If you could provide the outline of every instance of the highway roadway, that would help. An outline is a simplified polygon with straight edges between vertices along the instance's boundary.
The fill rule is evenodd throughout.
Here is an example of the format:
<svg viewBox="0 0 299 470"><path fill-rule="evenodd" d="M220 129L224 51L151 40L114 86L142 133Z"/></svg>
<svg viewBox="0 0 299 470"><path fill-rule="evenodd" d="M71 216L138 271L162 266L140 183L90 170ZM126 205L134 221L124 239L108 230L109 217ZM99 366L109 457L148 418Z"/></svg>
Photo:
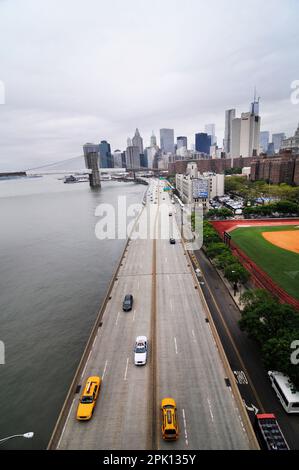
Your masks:
<svg viewBox="0 0 299 470"><path fill-rule="evenodd" d="M146 240L131 239L124 257L99 329L82 374L80 382L81 390L75 394L57 445L57 449L189 449L249 449L249 441L243 427L238 409L230 388L225 381L226 376L200 299L182 243L178 240L176 244L170 245L168 238L155 240L148 236ZM102 386L93 418L88 422L77 422L76 417L79 396L89 375L102 375ZM177 401L180 436L176 442L164 442L161 437L160 401L168 395ZM152 179L148 192L147 203L136 229L144 227L148 219L146 208L150 209L155 224L151 228L151 234L156 233L161 225L158 214L159 205L169 204L169 210L175 210L169 200L169 196L162 190L163 183ZM133 360L133 348L137 335L146 335L149 340L149 354L147 366L135 367ZM122 312L123 296L131 292L134 297L133 309L129 312ZM173 235L178 234L175 219L172 215Z"/></svg>

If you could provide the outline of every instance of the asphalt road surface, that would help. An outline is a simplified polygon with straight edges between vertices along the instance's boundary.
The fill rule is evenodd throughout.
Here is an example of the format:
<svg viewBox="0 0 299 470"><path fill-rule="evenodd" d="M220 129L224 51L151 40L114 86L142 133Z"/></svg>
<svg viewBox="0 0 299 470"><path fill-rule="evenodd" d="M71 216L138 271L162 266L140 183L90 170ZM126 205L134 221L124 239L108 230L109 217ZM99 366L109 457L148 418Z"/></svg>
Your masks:
<svg viewBox="0 0 299 470"><path fill-rule="evenodd" d="M225 373L197 290L181 242L171 245L168 238L155 240L151 236L144 239L131 239L102 320L102 325L95 340L80 381L81 391L89 375L101 375L102 385L93 417L89 422L80 422L76 420L79 393L75 394L57 448L62 449L197 449L248 449L249 443L231 389L225 384ZM146 208L150 210L152 220L151 235L161 229L162 221L158 215L158 209L163 204L169 204L169 211L174 211L167 194L162 191L163 183L153 179L148 190L147 203L136 229L144 228L149 219ZM163 442L161 435L160 402L168 395L177 401L180 436L176 442ZM133 349L137 335L146 335L149 341L149 352L147 365L140 367L134 366ZM134 294L134 302L132 312L122 312L122 301L126 293ZM176 218L169 216L172 222L172 235L177 236Z"/></svg>

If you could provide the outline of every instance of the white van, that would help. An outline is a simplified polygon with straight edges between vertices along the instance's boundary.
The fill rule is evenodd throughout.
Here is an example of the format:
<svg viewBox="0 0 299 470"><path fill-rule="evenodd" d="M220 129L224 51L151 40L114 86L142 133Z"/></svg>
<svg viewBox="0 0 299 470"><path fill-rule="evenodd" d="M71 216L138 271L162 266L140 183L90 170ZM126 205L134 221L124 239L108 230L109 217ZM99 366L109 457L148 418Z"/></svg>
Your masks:
<svg viewBox="0 0 299 470"><path fill-rule="evenodd" d="M299 391L295 389L288 377L280 372L274 371L268 371L268 374L271 381L272 386L276 393L283 407L287 413L299 413Z"/></svg>

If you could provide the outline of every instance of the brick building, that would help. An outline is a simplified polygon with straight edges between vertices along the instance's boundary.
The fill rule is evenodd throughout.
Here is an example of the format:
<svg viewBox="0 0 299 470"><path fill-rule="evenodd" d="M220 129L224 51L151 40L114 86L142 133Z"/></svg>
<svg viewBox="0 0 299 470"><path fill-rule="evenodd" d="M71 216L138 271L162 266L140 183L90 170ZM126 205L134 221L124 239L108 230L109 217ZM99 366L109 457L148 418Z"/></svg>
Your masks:
<svg viewBox="0 0 299 470"><path fill-rule="evenodd" d="M250 177L252 181L260 180L264 180L274 184L286 183L291 185L294 184L299 185L299 155L292 154L291 151L286 150L281 152L278 156L268 156L263 154L258 157L253 159L251 163L251 175Z"/></svg>
<svg viewBox="0 0 299 470"><path fill-rule="evenodd" d="M195 162L200 173L207 172L220 173L224 173L226 169L235 168L242 168L248 166L250 166L253 159L253 157L244 158L241 157L237 158L206 159L192 160L189 161L185 160L176 161L168 164L168 168L169 174L174 174L178 173L185 174L186 172L187 166L190 161Z"/></svg>

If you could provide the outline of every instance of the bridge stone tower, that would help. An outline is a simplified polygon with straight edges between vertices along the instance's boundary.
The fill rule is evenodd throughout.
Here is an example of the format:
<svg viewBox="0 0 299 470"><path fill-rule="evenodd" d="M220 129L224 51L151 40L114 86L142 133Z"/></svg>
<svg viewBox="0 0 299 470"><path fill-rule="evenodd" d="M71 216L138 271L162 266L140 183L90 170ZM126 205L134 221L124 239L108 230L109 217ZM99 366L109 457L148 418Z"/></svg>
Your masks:
<svg viewBox="0 0 299 470"><path fill-rule="evenodd" d="M99 166L98 145L90 143L87 143L83 145L83 147L85 163L86 168L93 170L91 171L93 172L89 174L89 182L91 187L101 187L99 168Z"/></svg>

